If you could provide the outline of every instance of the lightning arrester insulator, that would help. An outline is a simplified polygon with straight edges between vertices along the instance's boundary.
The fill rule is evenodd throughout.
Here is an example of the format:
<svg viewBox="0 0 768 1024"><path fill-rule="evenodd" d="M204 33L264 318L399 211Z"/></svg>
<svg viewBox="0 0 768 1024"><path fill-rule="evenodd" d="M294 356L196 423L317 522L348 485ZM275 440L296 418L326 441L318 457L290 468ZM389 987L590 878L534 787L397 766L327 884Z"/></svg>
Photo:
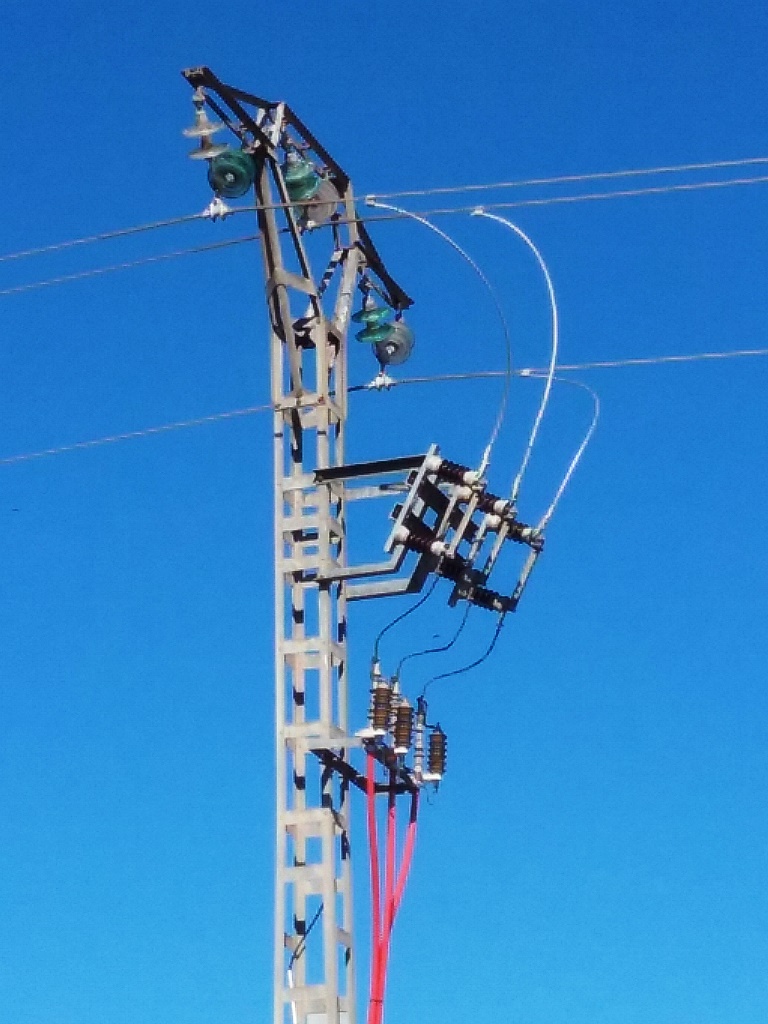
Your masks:
<svg viewBox="0 0 768 1024"><path fill-rule="evenodd" d="M403 755L407 753L411 745L413 726L413 709L408 701L404 699L395 707L394 734L394 752L399 755Z"/></svg>
<svg viewBox="0 0 768 1024"><path fill-rule="evenodd" d="M374 677L371 693L371 706L369 715L372 728L377 735L384 735L388 732L392 698L392 690L387 680L380 675Z"/></svg>
<svg viewBox="0 0 768 1024"><path fill-rule="evenodd" d="M442 778L446 767L446 756L447 740L445 732L437 725L430 735L429 741L428 762L429 770L430 774L438 778Z"/></svg>

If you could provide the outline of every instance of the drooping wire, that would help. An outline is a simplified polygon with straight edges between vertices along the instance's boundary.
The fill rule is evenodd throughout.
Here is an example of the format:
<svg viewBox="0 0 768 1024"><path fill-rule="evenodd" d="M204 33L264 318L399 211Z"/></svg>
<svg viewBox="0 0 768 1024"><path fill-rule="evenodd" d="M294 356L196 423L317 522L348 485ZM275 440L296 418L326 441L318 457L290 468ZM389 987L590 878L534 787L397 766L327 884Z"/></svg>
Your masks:
<svg viewBox="0 0 768 1024"><path fill-rule="evenodd" d="M380 643L382 639L391 629L424 605L433 592L440 577L435 576L427 590L414 604L394 618L380 630L374 642L372 656L373 661L379 661L379 655Z"/></svg>
<svg viewBox="0 0 768 1024"><path fill-rule="evenodd" d="M424 217L398 207L367 198L367 205L388 210L417 221L438 235L449 245L471 266L490 294L501 324L504 338L506 373L503 391L496 419L483 454L479 470L482 475L489 463L492 451L505 417L509 396L512 374L512 345L509 327L501 303L493 286L479 265L454 239Z"/></svg>
<svg viewBox="0 0 768 1024"><path fill-rule="evenodd" d="M600 400L596 392L589 386L582 382L562 377L556 376L552 378L557 382L579 388L589 394L593 402L593 415L588 428L582 440L570 462L563 478L549 506L537 524L537 529L544 530L550 521L569 482L595 432L600 414ZM536 378L541 378L543 374L532 372L525 375Z"/></svg>
<svg viewBox="0 0 768 1024"><path fill-rule="evenodd" d="M525 243L536 259L545 279L551 310L551 355L541 399L524 452L521 464L513 483L511 490L510 500L514 506L517 501L521 484L528 465L543 417L549 401L559 349L559 318L554 286L548 267L539 249L525 231L508 219L494 214L489 214L482 208L477 208L472 215L495 221L507 227Z"/></svg>
<svg viewBox="0 0 768 1024"><path fill-rule="evenodd" d="M444 645L416 651L405 655L399 662L395 671L395 676L400 678L403 666L409 661L418 658L444 652L452 648L459 638L466 624L472 605L468 603L459 625L450 641Z"/></svg>
<svg viewBox="0 0 768 1024"><path fill-rule="evenodd" d="M499 638L504 621L506 613L501 613L498 620L497 625L490 643L483 654L478 658L470 663L458 669L447 672L441 673L430 678L425 684L421 692L421 697L425 697L428 689L434 683L438 681L460 675L470 671L482 664L492 653Z"/></svg>

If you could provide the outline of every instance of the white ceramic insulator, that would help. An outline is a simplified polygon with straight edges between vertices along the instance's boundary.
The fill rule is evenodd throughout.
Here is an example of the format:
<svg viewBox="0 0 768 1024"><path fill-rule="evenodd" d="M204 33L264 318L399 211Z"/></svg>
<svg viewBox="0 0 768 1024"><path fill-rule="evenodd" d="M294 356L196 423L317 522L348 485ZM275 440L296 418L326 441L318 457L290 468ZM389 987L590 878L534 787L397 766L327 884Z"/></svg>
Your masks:
<svg viewBox="0 0 768 1024"><path fill-rule="evenodd" d="M408 530L405 526L401 525L396 528L393 536L394 542L402 545L406 544L409 538L410 534Z"/></svg>

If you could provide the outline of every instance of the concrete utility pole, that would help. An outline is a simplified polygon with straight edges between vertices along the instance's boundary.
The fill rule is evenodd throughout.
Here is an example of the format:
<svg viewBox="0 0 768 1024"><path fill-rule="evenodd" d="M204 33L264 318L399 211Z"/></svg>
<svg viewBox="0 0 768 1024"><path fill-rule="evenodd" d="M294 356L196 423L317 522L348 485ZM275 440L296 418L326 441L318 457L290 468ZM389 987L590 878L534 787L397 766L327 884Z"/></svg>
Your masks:
<svg viewBox="0 0 768 1024"><path fill-rule="evenodd" d="M448 604L464 601L499 615L498 636L505 614L515 610L543 544L542 531L518 521L514 501L488 493L483 472L443 458L434 444L426 453L348 465L343 462L347 401L347 334L351 318L364 326L356 336L371 345L383 372L374 383L387 385L384 367L407 359L414 339L401 316L412 300L390 277L357 214L350 179L286 104L270 102L222 83L208 68L193 68L183 73L194 89L195 123L184 132L200 143L191 156L206 162L215 197L206 212L213 220L233 213L224 200L255 192L270 322L271 392L274 414L276 828L274 1024L355 1024L354 954L349 826L350 786L365 792L372 876L385 879L384 893L373 884L372 915L374 928L368 1022L381 1024L391 932L410 863L420 788L440 781L445 767L446 737L439 724L429 725L423 694L414 708L396 676L386 678L375 655L371 672L372 695L367 726L349 735L346 602L350 600L417 592L433 574L454 584ZM347 563L345 507L346 501L397 495L384 560L355 566ZM485 585L506 540L531 549L513 593L504 596ZM395 801L406 794L412 808L402 860L395 879ZM380 795L389 801L384 874L377 872L376 801ZM362 775L347 756L351 748L364 748L367 772ZM211 136L228 128L238 146L214 144ZM356 291L360 293L360 309L351 314Z"/></svg>
<svg viewBox="0 0 768 1024"><path fill-rule="evenodd" d="M217 197L241 196L240 184L255 187L270 323L271 396L274 409L276 828L274 1024L355 1024L354 954L349 832L349 778L311 752L320 748L339 750L349 734L345 584L346 537L343 482L318 482L315 472L343 465L347 399L347 334L354 294L363 276L394 311L412 303L387 274L363 226L357 221L350 179L284 103L273 103L222 84L208 68L193 68L183 74L196 91L197 123L186 133L200 138L200 154L217 178ZM240 139L238 149L214 145L210 137L221 125L207 120L208 108ZM219 197L210 208L213 216L227 215ZM326 225L321 232L310 231L318 222Z"/></svg>

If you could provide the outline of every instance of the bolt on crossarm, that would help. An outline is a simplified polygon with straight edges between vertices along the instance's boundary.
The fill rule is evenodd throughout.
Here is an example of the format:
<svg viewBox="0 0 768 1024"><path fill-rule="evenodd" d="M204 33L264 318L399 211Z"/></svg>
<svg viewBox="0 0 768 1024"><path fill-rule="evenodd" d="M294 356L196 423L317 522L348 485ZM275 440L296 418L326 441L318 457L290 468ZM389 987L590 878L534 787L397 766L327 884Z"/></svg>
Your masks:
<svg viewBox="0 0 768 1024"><path fill-rule="evenodd" d="M349 734L347 678L344 484L314 475L343 465L347 399L347 335L353 297L363 278L397 312L412 304L387 273L363 226L357 221L350 179L285 104L270 102L224 84L204 66L182 73L195 90L196 121L188 133L200 139L199 155L208 162L208 177L216 195L216 215L227 215L226 200L255 191L270 322L271 397L274 408L275 673L276 730L276 830L274 1024L355 1024L354 954L349 826L349 779L311 752L320 748L340 748ZM213 145L210 136L223 126L236 136L232 146ZM208 121L208 109L219 119Z"/></svg>

